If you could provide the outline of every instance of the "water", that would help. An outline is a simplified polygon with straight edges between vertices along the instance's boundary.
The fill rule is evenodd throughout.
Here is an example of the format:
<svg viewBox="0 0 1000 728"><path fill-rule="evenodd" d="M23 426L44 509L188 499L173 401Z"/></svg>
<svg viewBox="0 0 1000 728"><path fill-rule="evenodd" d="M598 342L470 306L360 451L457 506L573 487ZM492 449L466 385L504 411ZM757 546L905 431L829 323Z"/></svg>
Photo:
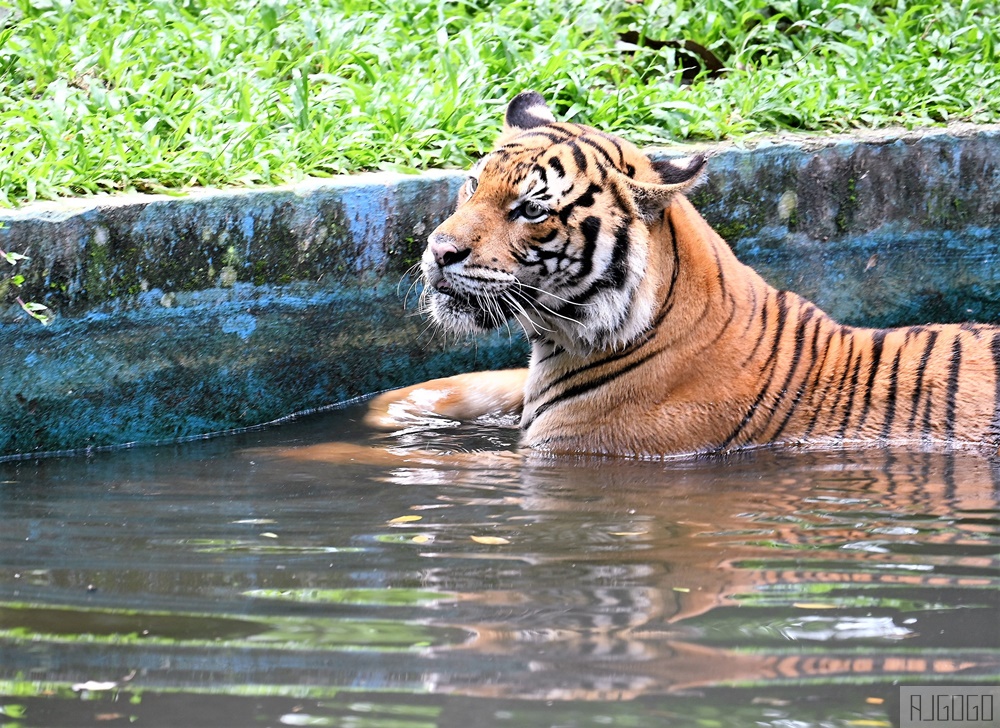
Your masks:
<svg viewBox="0 0 1000 728"><path fill-rule="evenodd" d="M517 432L503 426L467 427L375 438L356 425L362 410L354 408L260 433L171 447L0 466L0 726L339 726L397 728L440 726L892 726L898 718L900 684L1000 682L1000 464L973 453L874 452L842 453L763 452L725 459L661 463L597 460L527 460L512 451ZM413 454L414 446L485 453L427 456Z"/></svg>

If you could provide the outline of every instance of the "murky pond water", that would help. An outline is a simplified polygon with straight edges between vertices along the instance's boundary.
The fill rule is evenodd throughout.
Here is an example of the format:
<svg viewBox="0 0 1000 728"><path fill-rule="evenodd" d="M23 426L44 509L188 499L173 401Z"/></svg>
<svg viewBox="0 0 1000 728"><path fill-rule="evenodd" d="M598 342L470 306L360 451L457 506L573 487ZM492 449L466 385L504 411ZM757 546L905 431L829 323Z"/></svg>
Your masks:
<svg viewBox="0 0 1000 728"><path fill-rule="evenodd" d="M488 450L484 455L367 457L364 450L305 447L335 438L365 444L356 407L259 433L174 447L0 466L0 724L14 726L350 726L396 728L435 726L890 726L898 719L899 684L971 684L1000 681L1000 463L969 453L758 453L720 460L655 463L604 460L526 460L510 452L516 432L500 427L468 427L369 443Z"/></svg>

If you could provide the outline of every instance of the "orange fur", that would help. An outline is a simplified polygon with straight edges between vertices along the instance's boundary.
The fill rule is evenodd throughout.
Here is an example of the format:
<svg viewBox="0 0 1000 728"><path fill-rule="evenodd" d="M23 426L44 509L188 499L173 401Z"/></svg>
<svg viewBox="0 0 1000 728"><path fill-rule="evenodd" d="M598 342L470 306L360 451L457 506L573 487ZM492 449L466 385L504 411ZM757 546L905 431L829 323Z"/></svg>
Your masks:
<svg viewBox="0 0 1000 728"><path fill-rule="evenodd" d="M737 258L681 193L697 182L703 159L684 165L654 164L633 145L588 127L554 122L537 93L512 100L497 148L474 168L454 214L431 235L423 261L427 307L438 324L457 332L487 330L516 320L533 342L529 369L461 375L386 394L375 401L371 420L381 426L392 426L391 410L414 412L414 392L441 394L423 411L457 419L471 419L492 412L522 412L523 446L546 451L653 457L777 444L977 443L997 447L1000 433L1000 328L982 325L929 325L886 331L841 326L799 295L775 289Z"/></svg>

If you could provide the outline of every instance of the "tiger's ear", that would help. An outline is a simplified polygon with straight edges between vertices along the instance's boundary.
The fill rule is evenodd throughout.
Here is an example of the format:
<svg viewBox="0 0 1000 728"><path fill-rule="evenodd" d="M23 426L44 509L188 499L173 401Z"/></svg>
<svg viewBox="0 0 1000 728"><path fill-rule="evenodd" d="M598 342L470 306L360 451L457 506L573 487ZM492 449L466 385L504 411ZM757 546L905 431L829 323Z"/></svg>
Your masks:
<svg viewBox="0 0 1000 728"><path fill-rule="evenodd" d="M702 179L707 159L702 153L687 158L653 161L652 166L662 180L661 184L643 182L622 176L632 195L633 200L641 217L648 222L654 222L669 204L672 197L678 193L685 193L697 186Z"/></svg>
<svg viewBox="0 0 1000 728"><path fill-rule="evenodd" d="M504 135L529 129L547 124L555 121L555 117L540 94L534 91L525 91L520 93L511 100L506 110L503 131Z"/></svg>

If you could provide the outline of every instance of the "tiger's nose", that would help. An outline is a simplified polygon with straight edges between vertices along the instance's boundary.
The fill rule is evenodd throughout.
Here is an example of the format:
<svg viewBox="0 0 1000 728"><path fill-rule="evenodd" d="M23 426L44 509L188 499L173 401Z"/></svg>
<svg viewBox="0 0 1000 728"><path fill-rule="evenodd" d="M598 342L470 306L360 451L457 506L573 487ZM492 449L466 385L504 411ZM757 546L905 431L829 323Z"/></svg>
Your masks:
<svg viewBox="0 0 1000 728"><path fill-rule="evenodd" d="M429 241L428 245L431 253L438 266L442 268L452 264L460 262L468 257L471 252L471 248L460 248L454 239L447 237L432 237Z"/></svg>

